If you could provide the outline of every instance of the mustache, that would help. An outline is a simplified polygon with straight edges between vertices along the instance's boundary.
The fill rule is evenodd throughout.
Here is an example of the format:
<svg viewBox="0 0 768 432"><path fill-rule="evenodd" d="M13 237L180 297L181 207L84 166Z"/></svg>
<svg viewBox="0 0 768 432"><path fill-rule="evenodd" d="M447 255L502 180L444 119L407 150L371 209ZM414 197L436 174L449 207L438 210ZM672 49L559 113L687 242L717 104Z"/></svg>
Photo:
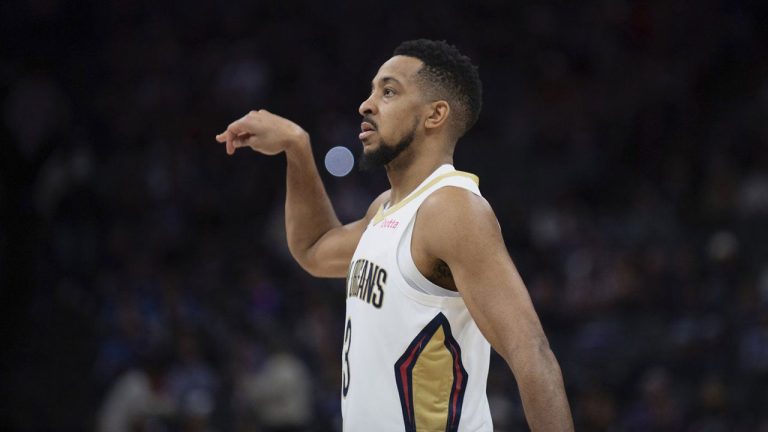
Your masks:
<svg viewBox="0 0 768 432"><path fill-rule="evenodd" d="M370 116L366 115L364 115L362 121L365 122L369 123L376 129L378 129L378 125L376 123Z"/></svg>

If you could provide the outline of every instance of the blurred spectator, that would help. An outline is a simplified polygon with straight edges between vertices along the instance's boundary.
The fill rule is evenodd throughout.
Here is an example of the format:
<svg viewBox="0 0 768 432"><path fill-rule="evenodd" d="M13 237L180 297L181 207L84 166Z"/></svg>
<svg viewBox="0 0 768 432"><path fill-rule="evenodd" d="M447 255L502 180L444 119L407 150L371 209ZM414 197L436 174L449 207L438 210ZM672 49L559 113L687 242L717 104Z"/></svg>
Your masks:
<svg viewBox="0 0 768 432"><path fill-rule="evenodd" d="M178 409L183 430L198 431L209 431L209 424L216 408L217 395L219 384L215 371L206 363L199 339L194 333L182 331L177 337L177 348L176 361L168 372L168 392Z"/></svg>
<svg viewBox="0 0 768 432"><path fill-rule="evenodd" d="M289 351L277 349L267 356L259 370L241 377L235 390L239 400L238 404L244 408L244 419L252 419L255 424L260 425L265 432L299 432L308 431L314 416L313 408L311 374L303 362ZM240 424L241 430L247 430L244 424Z"/></svg>
<svg viewBox="0 0 768 432"><path fill-rule="evenodd" d="M129 370L118 378L107 394L99 412L97 428L99 432L128 432L138 430L156 430L168 421L176 411L177 407L168 390L167 383L167 375L169 358L160 353L153 353L146 363L144 368Z"/></svg>
<svg viewBox="0 0 768 432"><path fill-rule="evenodd" d="M622 424L622 430L631 431L680 431L683 427L685 407L681 403L673 382L667 370L660 368L654 368L645 373L640 383L640 395L634 402L623 416Z"/></svg>

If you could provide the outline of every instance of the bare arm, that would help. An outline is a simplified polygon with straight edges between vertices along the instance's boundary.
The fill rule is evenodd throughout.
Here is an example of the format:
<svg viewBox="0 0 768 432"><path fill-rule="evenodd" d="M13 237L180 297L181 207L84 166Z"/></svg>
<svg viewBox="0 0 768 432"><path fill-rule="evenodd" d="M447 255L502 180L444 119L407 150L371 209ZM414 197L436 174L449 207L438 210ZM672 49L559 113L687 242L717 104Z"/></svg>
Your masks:
<svg viewBox="0 0 768 432"><path fill-rule="evenodd" d="M308 140L287 149L287 188L285 210L286 232L291 253L304 269L315 276L322 277L345 277L356 247L366 227L388 192L384 193L373 202L363 218L342 226L336 216L318 173Z"/></svg>
<svg viewBox="0 0 768 432"><path fill-rule="evenodd" d="M375 201L364 218L343 226L338 220L319 175L311 149L309 135L299 126L291 121L263 110L253 111L228 126L227 130L216 137L217 141L226 144L227 153L231 155L239 147L250 147L254 150L267 155L273 155L285 152L287 161L285 218L288 244L291 254L302 267L313 275L323 277L344 277L356 246L367 224L383 197Z"/></svg>
<svg viewBox="0 0 768 432"><path fill-rule="evenodd" d="M436 192L425 201L418 212L412 247L437 260L445 262L453 275L453 279L478 327L498 353L506 360L516 378L528 423L532 431L573 431L573 424L560 368L551 350L527 291L506 249L497 220L487 201L463 189L447 187Z"/></svg>

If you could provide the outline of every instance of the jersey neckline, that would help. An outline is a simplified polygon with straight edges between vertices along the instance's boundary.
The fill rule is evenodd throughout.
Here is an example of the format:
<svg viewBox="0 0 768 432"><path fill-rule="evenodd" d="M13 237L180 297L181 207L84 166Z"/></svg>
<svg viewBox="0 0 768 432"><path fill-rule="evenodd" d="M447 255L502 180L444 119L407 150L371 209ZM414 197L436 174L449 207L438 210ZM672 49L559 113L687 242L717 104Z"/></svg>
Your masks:
<svg viewBox="0 0 768 432"><path fill-rule="evenodd" d="M449 177L458 176L470 178L476 185L479 185L479 178L474 174L457 170L450 164L444 164L439 167L419 185L416 189L395 205L385 209L384 204L380 205L376 214L372 220L372 226L380 222L385 218L403 207L440 181Z"/></svg>

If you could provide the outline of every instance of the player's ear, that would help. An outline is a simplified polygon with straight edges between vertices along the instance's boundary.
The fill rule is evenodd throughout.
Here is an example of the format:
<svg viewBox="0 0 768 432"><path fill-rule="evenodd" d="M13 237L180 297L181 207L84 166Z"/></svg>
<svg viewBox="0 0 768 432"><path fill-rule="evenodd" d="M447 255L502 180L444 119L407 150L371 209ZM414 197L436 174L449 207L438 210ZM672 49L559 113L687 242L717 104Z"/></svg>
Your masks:
<svg viewBox="0 0 768 432"><path fill-rule="evenodd" d="M445 124L450 113L450 105L444 100L438 100L430 103L427 117L426 117L424 125L426 129L437 129Z"/></svg>

